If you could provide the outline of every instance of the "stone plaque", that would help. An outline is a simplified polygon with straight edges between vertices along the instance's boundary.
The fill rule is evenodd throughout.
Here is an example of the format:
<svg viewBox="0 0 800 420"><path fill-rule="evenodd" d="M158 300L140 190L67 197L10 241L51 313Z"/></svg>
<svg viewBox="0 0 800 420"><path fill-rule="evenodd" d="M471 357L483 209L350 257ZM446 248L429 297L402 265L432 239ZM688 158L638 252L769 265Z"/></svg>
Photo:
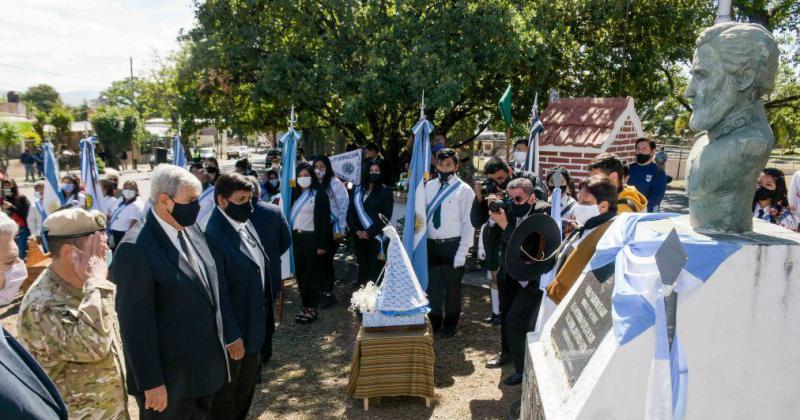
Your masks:
<svg viewBox="0 0 800 420"><path fill-rule="evenodd" d="M585 278L573 287L578 287L568 302L561 302L567 306L552 328L551 337L555 347L555 354L563 363L569 384L573 386L602 340L610 330L612 322L611 307L611 297L614 285L614 278L613 263L588 273Z"/></svg>
<svg viewBox="0 0 800 420"><path fill-rule="evenodd" d="M520 410L520 420L546 420L544 410L539 391L539 387L537 381L533 368L533 362L530 351L526 350L525 361L526 370L523 376L523 382L522 386L523 392Z"/></svg>

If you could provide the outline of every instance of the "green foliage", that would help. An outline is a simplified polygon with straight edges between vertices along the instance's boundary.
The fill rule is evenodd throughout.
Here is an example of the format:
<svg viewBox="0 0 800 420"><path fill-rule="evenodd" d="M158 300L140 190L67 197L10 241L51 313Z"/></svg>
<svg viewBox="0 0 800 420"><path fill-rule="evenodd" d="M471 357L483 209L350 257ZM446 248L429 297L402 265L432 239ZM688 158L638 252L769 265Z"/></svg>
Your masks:
<svg viewBox="0 0 800 420"><path fill-rule="evenodd" d="M71 130L71 124L73 121L73 116L71 110L64 106L58 105L50 111L48 121L50 125L52 125L55 132L54 136L56 144L67 139Z"/></svg>
<svg viewBox="0 0 800 420"><path fill-rule="evenodd" d="M46 134L44 130L45 127L48 123L48 115L43 111L36 111L34 115L34 121L32 124L32 128L38 136L42 139L46 139Z"/></svg>
<svg viewBox="0 0 800 420"><path fill-rule="evenodd" d="M60 104L61 102L59 94L52 86L45 84L41 84L30 87L22 96L22 100L26 103L41 111L48 113L56 106Z"/></svg>
<svg viewBox="0 0 800 420"><path fill-rule="evenodd" d="M5 172L9 162L11 148L20 143L21 138L19 130L15 124L10 122L0 122L0 168Z"/></svg>
<svg viewBox="0 0 800 420"><path fill-rule="evenodd" d="M70 107L73 114L73 119L76 121L87 121L89 117L89 113L91 112L91 109L86 101L84 100L79 107Z"/></svg>
<svg viewBox="0 0 800 420"><path fill-rule="evenodd" d="M108 164L113 167L116 167L120 156L123 150L128 150L132 147L133 143L140 135L141 125L136 112L129 108L103 107L92 115L90 120L99 144L107 154Z"/></svg>

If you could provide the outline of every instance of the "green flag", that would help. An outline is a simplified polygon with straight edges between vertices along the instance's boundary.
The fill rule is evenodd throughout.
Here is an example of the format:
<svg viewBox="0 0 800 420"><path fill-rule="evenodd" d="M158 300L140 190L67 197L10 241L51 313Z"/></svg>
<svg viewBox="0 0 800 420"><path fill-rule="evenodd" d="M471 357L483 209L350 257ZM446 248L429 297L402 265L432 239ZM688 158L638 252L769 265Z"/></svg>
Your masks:
<svg viewBox="0 0 800 420"><path fill-rule="evenodd" d="M511 110L512 94L512 87L510 83L507 88L498 103L499 108L504 121L507 126L510 126L512 122L512 114Z"/></svg>

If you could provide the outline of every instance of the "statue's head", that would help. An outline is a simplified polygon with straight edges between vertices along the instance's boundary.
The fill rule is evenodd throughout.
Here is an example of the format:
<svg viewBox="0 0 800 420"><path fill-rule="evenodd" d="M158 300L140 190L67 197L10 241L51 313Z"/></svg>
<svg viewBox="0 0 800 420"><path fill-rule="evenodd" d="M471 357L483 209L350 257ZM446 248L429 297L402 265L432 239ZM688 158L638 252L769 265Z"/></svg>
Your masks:
<svg viewBox="0 0 800 420"><path fill-rule="evenodd" d="M713 129L732 111L738 106L751 102L769 93L773 88L778 62L778 48L772 34L760 25L755 24L727 22L715 25L704 30L698 38L691 69L691 78L684 96L692 99L693 109L689 125L694 130L702 131Z"/></svg>

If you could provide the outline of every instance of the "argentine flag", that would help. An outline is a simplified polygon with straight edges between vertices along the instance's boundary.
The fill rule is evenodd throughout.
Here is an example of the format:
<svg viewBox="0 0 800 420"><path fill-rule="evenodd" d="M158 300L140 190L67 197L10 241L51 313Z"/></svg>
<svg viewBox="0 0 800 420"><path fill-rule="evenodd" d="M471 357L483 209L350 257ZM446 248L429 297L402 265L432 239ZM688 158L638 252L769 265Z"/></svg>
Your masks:
<svg viewBox="0 0 800 420"><path fill-rule="evenodd" d="M99 182L99 176L96 164L94 146L96 140L95 137L88 137L80 140L81 180L85 188L86 204L86 209L94 209L106 214L107 212L102 199L103 195Z"/></svg>
<svg viewBox="0 0 800 420"><path fill-rule="evenodd" d="M280 202L284 215L288 221L290 230L292 229L291 223L292 191L296 183L296 168L297 144L302 134L291 126L288 132L283 135L279 141L282 146L282 162L280 178ZM289 273L295 273L293 250L291 246L288 251L289 253ZM287 277L284 273L283 278Z"/></svg>
<svg viewBox="0 0 800 420"><path fill-rule="evenodd" d="M50 142L44 143L44 169L45 185L42 200L42 204L47 215L62 207L65 203L65 199L59 186L60 174L57 161L54 155L53 146Z"/></svg>
<svg viewBox="0 0 800 420"><path fill-rule="evenodd" d="M405 218L405 226L403 232L403 245L410 259L422 290L426 290L428 283L427 245L426 241L427 235L427 223L426 200L424 188L425 180L429 177L428 173L431 159L430 134L434 126L424 117L414 126L413 131L415 136L412 159L409 167L408 190Z"/></svg>
<svg viewBox="0 0 800 420"><path fill-rule="evenodd" d="M531 117L531 126L528 138L528 154L525 165L525 170L530 171L539 176L540 161L539 152L539 135L544 131L544 127L538 117L538 114L534 108Z"/></svg>
<svg viewBox="0 0 800 420"><path fill-rule="evenodd" d="M187 163L183 147L180 140L180 136L179 134L174 137L173 142L172 148L173 154L172 164L180 167L185 168Z"/></svg>

